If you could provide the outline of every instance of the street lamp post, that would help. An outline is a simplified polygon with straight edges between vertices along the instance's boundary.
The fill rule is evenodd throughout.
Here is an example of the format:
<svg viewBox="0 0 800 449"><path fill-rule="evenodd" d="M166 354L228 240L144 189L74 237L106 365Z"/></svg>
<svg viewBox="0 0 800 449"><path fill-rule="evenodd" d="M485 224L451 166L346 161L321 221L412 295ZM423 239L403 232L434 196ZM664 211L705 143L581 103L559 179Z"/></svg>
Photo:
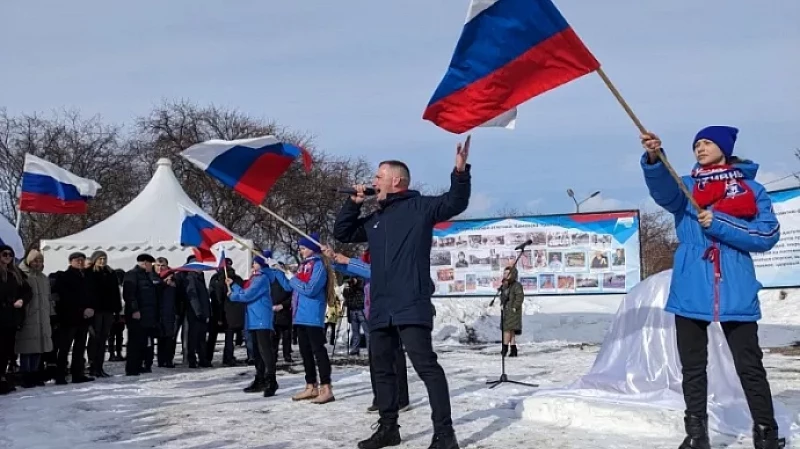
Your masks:
<svg viewBox="0 0 800 449"><path fill-rule="evenodd" d="M600 191L596 191L584 199L580 201L577 200L575 196L575 192L571 189L567 189L567 195L572 199L575 204L576 209L576 213L580 213L580 205L584 203L590 199L595 197L601 193Z"/></svg>

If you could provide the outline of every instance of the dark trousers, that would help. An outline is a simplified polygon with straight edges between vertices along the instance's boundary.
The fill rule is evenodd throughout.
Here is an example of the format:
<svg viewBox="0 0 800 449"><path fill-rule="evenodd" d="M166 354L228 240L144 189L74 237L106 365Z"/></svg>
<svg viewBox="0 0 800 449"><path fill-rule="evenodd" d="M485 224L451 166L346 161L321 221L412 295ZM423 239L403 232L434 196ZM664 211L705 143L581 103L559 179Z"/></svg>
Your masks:
<svg viewBox="0 0 800 449"><path fill-rule="evenodd" d="M174 360L176 345L172 336L162 336L158 338L157 351L157 356L158 366L161 367L174 364Z"/></svg>
<svg viewBox="0 0 800 449"><path fill-rule="evenodd" d="M407 371L406 356L401 343L401 347L397 351L395 362L395 371L397 376L398 407L406 407L410 402L408 388ZM373 358L371 350L368 348L369 361L370 367L370 377L373 395L373 405L377 405L377 391L375 375L375 370L373 366Z"/></svg>
<svg viewBox="0 0 800 449"><path fill-rule="evenodd" d="M302 357L305 374L305 379L307 384L317 384L317 368L319 371L319 384L323 385L327 385L331 383L331 366L327 351L325 347L325 328L299 325L297 327L299 348Z"/></svg>
<svg viewBox="0 0 800 449"><path fill-rule="evenodd" d="M775 419L771 392L762 360L763 355L760 347L757 333L758 327L757 322L722 322L721 325L731 352L737 374L740 379L754 423L777 428ZM687 414L703 417L707 414L707 380L708 342L707 330L709 322L675 316L677 343L683 376L682 385Z"/></svg>
<svg viewBox="0 0 800 449"><path fill-rule="evenodd" d="M325 323L325 333L329 335L327 337L328 341L328 344L333 345L335 344L336 332L336 327L337 327L336 323Z"/></svg>
<svg viewBox="0 0 800 449"><path fill-rule="evenodd" d="M287 361L291 359L292 350L291 343L291 336L292 330L290 326L275 326L273 342L273 347L276 360L282 343L282 348L283 358Z"/></svg>
<svg viewBox="0 0 800 449"><path fill-rule="evenodd" d="M108 339L112 325L114 321L114 317L113 313L107 312L99 312L94 315L92 326L94 335L90 338L90 342L88 348L89 359L92 369L96 371L102 370L105 359L106 341Z"/></svg>
<svg viewBox="0 0 800 449"><path fill-rule="evenodd" d="M20 354L20 371L23 373L35 373L40 371L40 363L42 354Z"/></svg>
<svg viewBox="0 0 800 449"><path fill-rule="evenodd" d="M128 327L128 340L126 366L126 373L131 374L140 373L143 367L151 367L154 360L154 350L153 337L158 330L155 328L149 328L142 326L140 320L128 319L127 323Z"/></svg>
<svg viewBox="0 0 800 449"><path fill-rule="evenodd" d="M123 340L123 335L125 328L125 324L121 322L117 321L112 324L109 334L108 343L108 352L112 355L116 354L121 356L122 352Z"/></svg>
<svg viewBox="0 0 800 449"><path fill-rule="evenodd" d="M208 339L206 343L206 357L209 361L213 360L213 356L215 351L218 335L221 331L224 335L223 363L233 362L234 358L234 345L235 331L231 330L224 330L215 322L214 324L209 326Z"/></svg>
<svg viewBox="0 0 800 449"><path fill-rule="evenodd" d="M66 326L61 328L58 354L57 359L57 368L60 376L66 376L70 349L72 349L72 353L70 371L73 377L79 377L84 376L85 363L84 356L86 349L88 330L88 323L76 326Z"/></svg>
<svg viewBox="0 0 800 449"><path fill-rule="evenodd" d="M273 331L264 329L262 330L255 330L249 331L250 337L253 341L253 349L255 354L256 378L269 382L275 382L276 378L276 361L273 349L272 342L274 338Z"/></svg>
<svg viewBox="0 0 800 449"><path fill-rule="evenodd" d="M185 314L176 314L175 327L174 337L173 342L176 348L174 352L176 354L178 337L181 336L182 356L183 362L186 363L187 361L187 356L185 348L187 339L185 329L186 325L185 321L186 319ZM180 332L184 331L183 334Z"/></svg>
<svg viewBox="0 0 800 449"><path fill-rule="evenodd" d="M375 372L376 398L380 414L380 421L385 424L393 424L397 422L399 405L398 376L396 365L401 340L416 372L426 386L432 411L432 419L435 433L448 433L452 431L452 425L449 389L444 371L437 361L437 356L432 347L431 329L421 326L391 326L379 329L370 329L370 348L372 355L372 368Z"/></svg>
<svg viewBox="0 0 800 449"><path fill-rule="evenodd" d="M0 327L0 379L5 380L9 363L15 358L15 339L17 331L15 327Z"/></svg>
<svg viewBox="0 0 800 449"><path fill-rule="evenodd" d="M190 306L187 312L188 336L188 340L185 346L187 354L187 361L191 364L197 364L198 362L202 365L209 362L206 351L206 339L207 323L196 316Z"/></svg>

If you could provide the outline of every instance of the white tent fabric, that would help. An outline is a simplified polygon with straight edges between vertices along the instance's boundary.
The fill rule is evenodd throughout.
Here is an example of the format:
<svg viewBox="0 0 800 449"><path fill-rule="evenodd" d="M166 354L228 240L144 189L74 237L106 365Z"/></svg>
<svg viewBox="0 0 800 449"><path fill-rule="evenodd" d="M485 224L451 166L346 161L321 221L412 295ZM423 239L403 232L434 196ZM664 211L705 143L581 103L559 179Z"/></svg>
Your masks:
<svg viewBox="0 0 800 449"><path fill-rule="evenodd" d="M83 252L88 256L97 249L108 253L108 263L110 267L128 270L135 266L137 255L147 253L155 257L166 257L174 268L184 264L187 256L192 254L191 249L180 247L180 232L183 208L217 223L189 198L180 185L172 170L170 159L160 159L153 177L136 198L107 219L76 234L58 239L41 241L41 249L45 257L45 266L48 273L66 269L69 254L78 251ZM245 278L249 277L252 258L250 251L234 241L216 244L215 252L224 249L226 257L233 259L235 271ZM236 237L246 244L252 247L252 242Z"/></svg>
<svg viewBox="0 0 800 449"><path fill-rule="evenodd" d="M590 372L567 387L537 390L527 402L543 396L561 396L613 404L630 404L679 411L682 420L684 405L681 382L682 376L675 335L674 315L664 312L672 270L654 275L638 284L624 297ZM741 385L735 370L731 354L719 323L713 323L709 328L708 398L709 428L719 433L733 436L751 433L752 422ZM780 402L775 401L776 417L781 435L788 435L793 418Z"/></svg>
<svg viewBox="0 0 800 449"><path fill-rule="evenodd" d="M15 228L16 227L3 217L5 216L0 215L0 244L8 245L13 249L17 259L21 259L25 257L25 252L22 240Z"/></svg>

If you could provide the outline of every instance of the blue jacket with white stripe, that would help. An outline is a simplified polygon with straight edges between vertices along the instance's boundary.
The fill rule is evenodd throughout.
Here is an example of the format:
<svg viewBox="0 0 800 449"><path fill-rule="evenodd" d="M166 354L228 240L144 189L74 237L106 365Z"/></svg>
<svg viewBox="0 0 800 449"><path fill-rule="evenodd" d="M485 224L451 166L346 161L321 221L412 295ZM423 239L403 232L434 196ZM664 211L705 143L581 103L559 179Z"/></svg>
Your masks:
<svg viewBox="0 0 800 449"><path fill-rule="evenodd" d="M662 162L648 165L646 153L640 160L648 190L656 203L674 215L677 236L679 243L675 256L669 296L665 310L680 316L707 321L758 321L761 317L760 306L757 294L763 285L756 279L754 266L750 253L768 251L778 242L780 235L780 226L772 207L772 202L765 188L755 180L759 165L749 162L733 164L745 174L744 182L751 188L756 198L758 213L754 220L748 221L715 211L711 227L703 228L698 221L696 212ZM691 193L695 183L692 176L685 176L681 179ZM717 259L708 256L710 250L719 251Z"/></svg>

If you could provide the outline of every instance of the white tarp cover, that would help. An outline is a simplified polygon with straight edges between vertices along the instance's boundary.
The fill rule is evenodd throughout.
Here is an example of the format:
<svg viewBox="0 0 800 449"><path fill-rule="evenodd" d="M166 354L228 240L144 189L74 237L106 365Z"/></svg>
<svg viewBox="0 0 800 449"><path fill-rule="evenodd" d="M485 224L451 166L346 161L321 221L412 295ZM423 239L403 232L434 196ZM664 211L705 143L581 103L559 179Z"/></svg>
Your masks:
<svg viewBox="0 0 800 449"><path fill-rule="evenodd" d="M181 207L215 221L188 197L175 176L169 159L160 159L153 177L136 198L104 221L73 235L58 239L41 241L41 248L45 258L45 271L49 273L65 269L68 264L68 254L78 251L85 253L88 258L96 249L107 252L109 266L127 271L135 266L137 255L147 253L155 257L166 257L173 268L185 263L186 257L192 254L191 249L180 247L180 231L183 215ZM224 248L226 257L233 259L235 271L244 278L249 277L252 258L249 250L232 241L215 245L214 252ZM252 242L240 238L246 244L252 246Z"/></svg>
<svg viewBox="0 0 800 449"><path fill-rule="evenodd" d="M567 387L537 390L527 401L535 401L537 397L563 396L601 402L647 406L677 411L676 416L683 417L684 404L681 384L682 376L675 335L674 315L664 312L672 270L649 277L637 285L624 297L590 372ZM716 432L729 435L751 434L752 421L725 337L718 322L709 326L708 396L709 427ZM775 401L776 416L781 436L788 436L792 418L783 405Z"/></svg>

